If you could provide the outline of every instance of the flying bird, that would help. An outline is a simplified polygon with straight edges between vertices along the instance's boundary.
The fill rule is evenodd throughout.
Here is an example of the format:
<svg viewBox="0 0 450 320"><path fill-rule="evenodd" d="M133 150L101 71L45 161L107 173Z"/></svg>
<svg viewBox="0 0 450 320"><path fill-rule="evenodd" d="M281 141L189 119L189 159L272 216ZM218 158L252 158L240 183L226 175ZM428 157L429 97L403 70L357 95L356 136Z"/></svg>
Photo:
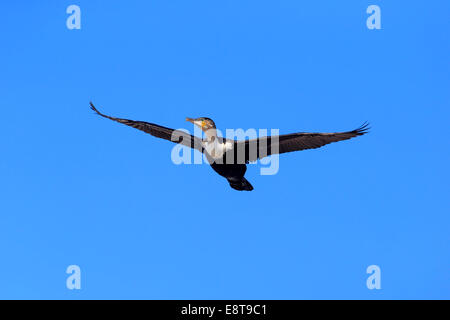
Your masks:
<svg viewBox="0 0 450 320"><path fill-rule="evenodd" d="M271 155L303 150L319 148L330 143L349 139L366 134L369 129L367 122L355 130L343 132L327 133L313 133L303 132L272 136L260 137L256 139L236 140L226 139L217 135L216 125L212 119L206 117L192 118L186 118L186 121L190 122L199 127L204 133L204 139L189 134L185 132L142 121L136 121L108 116L98 111L91 101L90 105L92 110L102 117L127 125L145 132L153 136L174 142L192 148L206 155L207 160L216 173L225 178L233 189L241 191L252 191L253 187L244 176L247 169L247 164Z"/></svg>

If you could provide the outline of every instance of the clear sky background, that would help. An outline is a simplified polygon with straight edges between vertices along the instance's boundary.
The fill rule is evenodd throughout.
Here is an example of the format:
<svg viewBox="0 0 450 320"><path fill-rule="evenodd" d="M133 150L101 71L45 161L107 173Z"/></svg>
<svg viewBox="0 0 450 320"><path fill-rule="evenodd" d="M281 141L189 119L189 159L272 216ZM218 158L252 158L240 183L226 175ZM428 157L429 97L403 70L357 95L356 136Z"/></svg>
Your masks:
<svg viewBox="0 0 450 320"><path fill-rule="evenodd" d="M449 126L450 80L450 1L296 1L206 1L3 1L0 6L0 137L0 298L117 299L279 299L330 298L350 299L450 298ZM261 177L258 166L250 166L246 176L256 189L251 192L236 192L206 165L173 165L170 156L173 144L97 116L88 108L90 99L106 114L192 130L185 117L212 117L219 128L277 128L282 133L305 131L340 131L354 129L367 119L373 127L369 135L317 149L282 155L279 174ZM66 268L73 264L82 267L81 291L66 289ZM81 30L66 29L66 8L73 3L81 7ZM366 289L366 267L377 264L381 269L381 290ZM366 8L372 3L380 6L382 30L368 30Z"/></svg>

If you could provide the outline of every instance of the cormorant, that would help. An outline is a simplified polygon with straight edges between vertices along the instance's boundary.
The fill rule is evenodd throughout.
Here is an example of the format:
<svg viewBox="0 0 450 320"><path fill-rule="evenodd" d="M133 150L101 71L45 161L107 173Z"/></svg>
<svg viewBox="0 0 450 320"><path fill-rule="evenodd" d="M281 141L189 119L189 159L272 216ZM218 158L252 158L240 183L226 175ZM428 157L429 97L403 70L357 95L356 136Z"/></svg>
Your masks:
<svg viewBox="0 0 450 320"><path fill-rule="evenodd" d="M331 133L311 133L303 132L274 136L262 137L255 139L240 140L240 141L227 139L217 136L216 127L214 121L209 118L203 117L193 119L188 117L186 120L199 127L205 134L205 139L201 139L197 137L181 131L142 121L137 121L113 117L100 113L91 102L91 109L101 116L120 123L139 129L156 137L175 142L197 150L206 155L208 161L213 169L220 175L226 178L232 188L241 191L249 191L253 190L253 186L248 182L244 176L247 168L246 164L273 154L279 154L296 151L319 148L327 144L363 135L369 131L368 122L356 129L351 131Z"/></svg>

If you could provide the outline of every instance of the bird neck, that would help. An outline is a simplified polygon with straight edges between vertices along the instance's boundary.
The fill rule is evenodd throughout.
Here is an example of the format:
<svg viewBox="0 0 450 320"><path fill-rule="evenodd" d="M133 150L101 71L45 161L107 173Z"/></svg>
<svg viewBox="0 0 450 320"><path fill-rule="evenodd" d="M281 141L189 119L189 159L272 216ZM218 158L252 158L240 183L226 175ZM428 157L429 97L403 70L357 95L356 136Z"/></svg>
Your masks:
<svg viewBox="0 0 450 320"><path fill-rule="evenodd" d="M206 129L205 134L207 142L213 142L217 141L217 132L216 128L212 128L207 130Z"/></svg>

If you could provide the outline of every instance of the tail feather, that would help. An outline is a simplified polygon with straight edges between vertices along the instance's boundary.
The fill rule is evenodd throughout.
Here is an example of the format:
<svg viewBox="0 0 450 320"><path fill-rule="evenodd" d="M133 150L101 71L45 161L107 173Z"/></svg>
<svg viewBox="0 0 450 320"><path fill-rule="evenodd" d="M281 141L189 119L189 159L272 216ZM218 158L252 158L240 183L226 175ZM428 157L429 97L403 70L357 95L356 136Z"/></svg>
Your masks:
<svg viewBox="0 0 450 320"><path fill-rule="evenodd" d="M246 180L247 179L243 177L239 180L233 180L229 179L228 181L231 187L236 190L241 191L251 191L253 190L253 186Z"/></svg>

